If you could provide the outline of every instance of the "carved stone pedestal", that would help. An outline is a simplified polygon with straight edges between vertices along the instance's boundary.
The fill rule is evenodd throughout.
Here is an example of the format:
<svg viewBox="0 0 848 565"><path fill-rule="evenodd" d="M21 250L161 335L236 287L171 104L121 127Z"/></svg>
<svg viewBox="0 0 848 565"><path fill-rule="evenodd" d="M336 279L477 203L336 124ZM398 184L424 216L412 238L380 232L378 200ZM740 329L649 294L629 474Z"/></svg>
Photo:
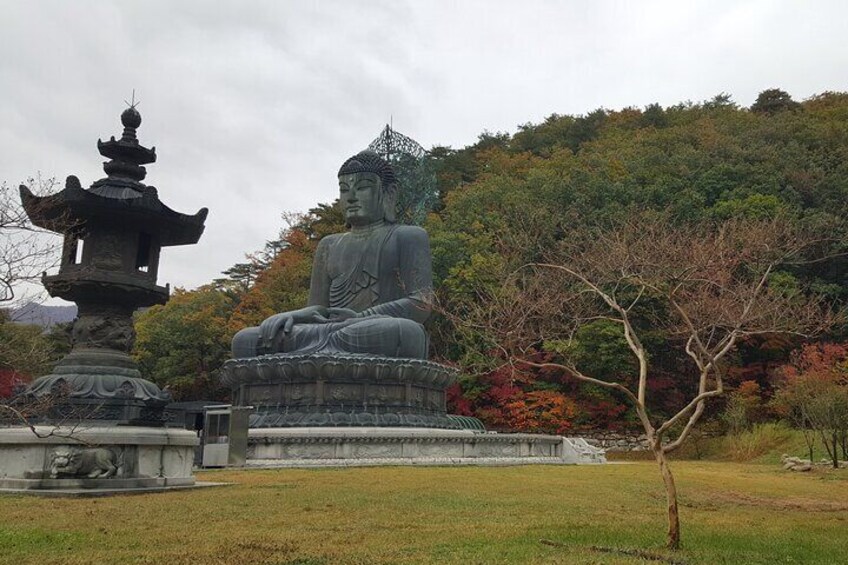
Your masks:
<svg viewBox="0 0 848 565"><path fill-rule="evenodd" d="M463 427L460 420L446 414L445 389L456 381L456 371L449 367L421 359L402 359L350 354L276 354L228 360L221 370L221 381L232 388L234 404L254 407L255 411L251 418L250 428L376 426L457 429Z"/></svg>
<svg viewBox="0 0 848 565"><path fill-rule="evenodd" d="M127 353L118 350L75 347L73 351L63 358L54 368L51 374L37 378L25 393L24 401L35 399L49 399L50 414L44 414L53 422L66 422L72 420L108 422L113 425L142 425L161 426L164 422L164 408L171 400L170 395L152 382L143 379L134 361Z"/></svg>
<svg viewBox="0 0 848 565"><path fill-rule="evenodd" d="M68 493L114 494L123 491L155 491L194 486L195 482L192 472L194 448L199 442L194 432L179 429L124 426L100 426L80 424L75 426L36 426L36 433L25 427L0 428L0 492L32 492L57 494Z"/></svg>

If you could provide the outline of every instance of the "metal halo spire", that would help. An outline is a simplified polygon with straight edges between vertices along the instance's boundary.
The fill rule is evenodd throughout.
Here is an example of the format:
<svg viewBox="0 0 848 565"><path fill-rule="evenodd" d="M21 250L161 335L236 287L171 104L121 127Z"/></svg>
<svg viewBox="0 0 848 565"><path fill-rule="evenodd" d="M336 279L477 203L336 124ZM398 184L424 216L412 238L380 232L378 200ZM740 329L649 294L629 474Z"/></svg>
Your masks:
<svg viewBox="0 0 848 565"><path fill-rule="evenodd" d="M396 160L399 155L404 154L409 155L417 159L423 158L427 151L417 142L411 138L393 129L391 125L387 124L379 136L370 143L368 148L381 156L388 161Z"/></svg>

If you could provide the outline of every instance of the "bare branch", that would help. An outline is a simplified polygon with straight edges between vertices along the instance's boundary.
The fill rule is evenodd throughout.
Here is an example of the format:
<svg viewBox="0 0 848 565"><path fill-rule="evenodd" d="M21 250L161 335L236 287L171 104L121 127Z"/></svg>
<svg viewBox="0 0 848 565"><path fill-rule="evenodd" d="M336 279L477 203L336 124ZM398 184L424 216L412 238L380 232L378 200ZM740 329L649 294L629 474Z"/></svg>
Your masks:
<svg viewBox="0 0 848 565"><path fill-rule="evenodd" d="M552 368L560 370L581 381L620 391L624 393L633 403L638 403L638 399L636 395L623 385L619 383L605 381L585 375L576 369L562 364L546 362L547 363L539 363L523 359L517 359L521 363L532 367L544 369L547 368Z"/></svg>
<svg viewBox="0 0 848 565"><path fill-rule="evenodd" d="M27 297L27 283L35 283L44 271L56 264L59 256L55 234L33 225L22 206L17 191L5 182L0 185L0 303L20 302ZM56 179L43 179L38 176L27 181L36 195L46 195L56 187ZM30 294L41 294L41 289L33 285Z"/></svg>
<svg viewBox="0 0 848 565"><path fill-rule="evenodd" d="M51 418L49 424L38 423L62 403L63 395L57 397L49 396L38 398L17 399L17 405L11 402L0 403L0 421L19 425L29 429L37 438L42 439L54 437L69 440L82 445L93 445L84 438L82 433L86 429L85 420L99 408L99 406L71 411L59 419Z"/></svg>

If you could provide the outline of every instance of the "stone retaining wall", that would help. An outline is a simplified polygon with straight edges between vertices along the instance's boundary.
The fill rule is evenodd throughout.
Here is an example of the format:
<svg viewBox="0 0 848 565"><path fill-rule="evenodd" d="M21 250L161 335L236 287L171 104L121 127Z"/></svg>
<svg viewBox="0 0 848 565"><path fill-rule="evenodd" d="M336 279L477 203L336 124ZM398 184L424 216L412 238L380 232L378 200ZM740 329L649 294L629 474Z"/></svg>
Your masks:
<svg viewBox="0 0 848 565"><path fill-rule="evenodd" d="M331 465L344 461L391 464L400 459L412 464L493 464L501 462L531 464L535 462L569 464L605 464L603 452L594 448L581 439L539 434L505 434L467 430L450 430L427 428L338 427L334 428L257 428L249 430L247 459L250 466L268 466L311 465L322 460Z"/></svg>
<svg viewBox="0 0 848 565"><path fill-rule="evenodd" d="M568 434L573 437L580 437L586 440L589 444L603 449L609 452L620 452L645 451L649 449L645 434L641 434L622 432L599 431L595 432L578 432Z"/></svg>

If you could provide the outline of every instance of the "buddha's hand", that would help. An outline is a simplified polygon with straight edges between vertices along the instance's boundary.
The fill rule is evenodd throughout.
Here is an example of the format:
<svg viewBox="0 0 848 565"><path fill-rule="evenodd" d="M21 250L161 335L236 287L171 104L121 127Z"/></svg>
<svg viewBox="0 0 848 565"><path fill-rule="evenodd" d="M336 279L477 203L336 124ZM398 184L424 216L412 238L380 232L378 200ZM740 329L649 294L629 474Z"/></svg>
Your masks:
<svg viewBox="0 0 848 565"><path fill-rule="evenodd" d="M326 321L327 308L320 306L310 306L300 310L282 313L271 316L263 321L260 325L260 347L267 348L271 346L275 337L281 332L285 335L289 334L296 323L321 323Z"/></svg>
<svg viewBox="0 0 848 565"><path fill-rule="evenodd" d="M327 312L327 316L329 320L334 322L343 321L352 318L359 316L357 312L351 309L347 308L328 308Z"/></svg>

